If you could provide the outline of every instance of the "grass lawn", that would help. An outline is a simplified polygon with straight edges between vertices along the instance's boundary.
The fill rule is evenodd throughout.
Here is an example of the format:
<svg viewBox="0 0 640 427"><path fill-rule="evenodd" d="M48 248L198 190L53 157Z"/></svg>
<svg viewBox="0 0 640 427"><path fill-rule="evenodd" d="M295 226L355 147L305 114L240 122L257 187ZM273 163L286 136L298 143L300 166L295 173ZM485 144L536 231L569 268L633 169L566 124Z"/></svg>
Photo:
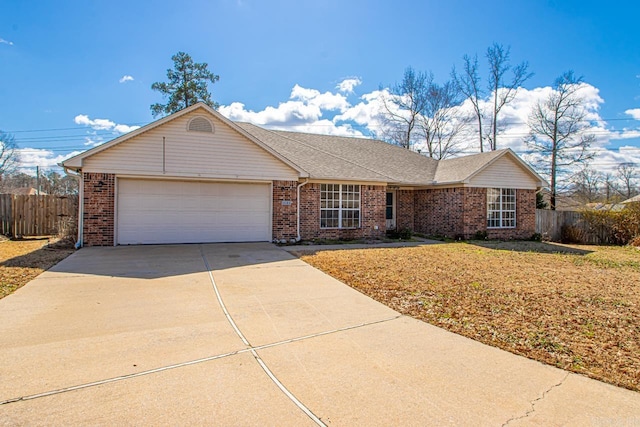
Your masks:
<svg viewBox="0 0 640 427"><path fill-rule="evenodd" d="M5 297L24 285L37 276L71 254L74 250L68 245L58 244L54 243L55 239L51 239L44 237L13 241L9 240L0 241L0 298ZM52 243L49 248L48 243Z"/></svg>
<svg viewBox="0 0 640 427"><path fill-rule="evenodd" d="M306 253L300 248L303 260L402 313L504 350L640 392L640 251L631 247L609 247L566 245L532 242L482 242L448 243L409 248L321 251Z"/></svg>

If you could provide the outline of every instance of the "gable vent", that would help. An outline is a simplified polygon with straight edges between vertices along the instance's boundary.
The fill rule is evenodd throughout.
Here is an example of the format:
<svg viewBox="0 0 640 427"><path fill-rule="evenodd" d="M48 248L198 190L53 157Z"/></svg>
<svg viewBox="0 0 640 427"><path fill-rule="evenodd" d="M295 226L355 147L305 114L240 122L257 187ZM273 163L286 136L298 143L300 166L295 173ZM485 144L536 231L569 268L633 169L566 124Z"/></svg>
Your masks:
<svg viewBox="0 0 640 427"><path fill-rule="evenodd" d="M194 117L188 124L188 130L191 131L214 133L213 125L206 118L202 117Z"/></svg>

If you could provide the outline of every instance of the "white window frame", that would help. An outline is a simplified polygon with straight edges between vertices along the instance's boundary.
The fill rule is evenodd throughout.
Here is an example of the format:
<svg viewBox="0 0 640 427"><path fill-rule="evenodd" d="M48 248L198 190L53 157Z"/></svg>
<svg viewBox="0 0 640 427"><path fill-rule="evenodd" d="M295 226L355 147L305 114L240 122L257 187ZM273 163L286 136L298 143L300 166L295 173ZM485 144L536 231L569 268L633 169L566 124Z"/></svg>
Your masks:
<svg viewBox="0 0 640 427"><path fill-rule="evenodd" d="M320 184L320 229L356 229L361 227L361 186L356 184ZM337 221L337 226L327 226L325 221ZM333 212L333 218L328 217L328 212ZM333 197L327 197L330 193ZM348 197L351 195L358 197ZM352 223L344 226L351 221ZM337 212L337 218L334 217Z"/></svg>
<svg viewBox="0 0 640 427"><path fill-rule="evenodd" d="M516 228L517 222L516 205L517 207L517 191L513 188L487 188L487 228L491 229L510 228Z"/></svg>

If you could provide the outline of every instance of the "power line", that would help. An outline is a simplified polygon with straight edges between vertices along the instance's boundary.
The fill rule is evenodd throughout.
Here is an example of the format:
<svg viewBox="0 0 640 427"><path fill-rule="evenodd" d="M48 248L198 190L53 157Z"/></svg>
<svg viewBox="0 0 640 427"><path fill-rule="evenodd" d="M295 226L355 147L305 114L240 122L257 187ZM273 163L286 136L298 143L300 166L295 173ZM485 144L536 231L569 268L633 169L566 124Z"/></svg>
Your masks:
<svg viewBox="0 0 640 427"><path fill-rule="evenodd" d="M55 128L33 129L9 130L5 130L2 132L11 134L20 133L25 133L48 132L70 130L82 130L87 128L71 127L66 128ZM585 119L580 121L581 122L589 123L619 121L638 121L638 119L631 117L627 118L601 118L594 120ZM274 126L292 128L300 126L306 126L323 127L328 125L318 124L286 125L270 124L261 124L261 126ZM508 125L517 125L519 124L526 125L528 122L520 121L502 121L501 124ZM126 126L143 126L152 122L136 122L138 123L122 124ZM103 130L106 132L114 132L113 130L103 129L93 129L99 131Z"/></svg>
<svg viewBox="0 0 640 427"><path fill-rule="evenodd" d="M2 132L9 133L20 133L43 132L47 132L65 130L78 130L87 129L76 126L77 127L59 128L53 128L37 129L15 130L6 130ZM140 123L124 124L120 124L127 126L142 126L147 124L151 122L138 122Z"/></svg>

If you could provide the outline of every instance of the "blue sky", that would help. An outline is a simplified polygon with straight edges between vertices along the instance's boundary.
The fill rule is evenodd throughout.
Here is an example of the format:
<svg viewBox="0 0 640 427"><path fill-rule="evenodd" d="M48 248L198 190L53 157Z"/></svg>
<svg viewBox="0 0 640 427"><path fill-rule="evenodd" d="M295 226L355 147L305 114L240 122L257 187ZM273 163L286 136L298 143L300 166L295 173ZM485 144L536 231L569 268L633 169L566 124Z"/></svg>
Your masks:
<svg viewBox="0 0 640 427"><path fill-rule="evenodd" d="M173 53L186 51L198 62L206 62L221 80L212 87L213 98L222 105L221 111L233 119L254 121L280 128L323 132L367 134L376 91L400 80L406 67L432 71L439 82L447 78L453 65L461 66L463 54L478 54L482 62L486 48L495 41L511 48L512 64L527 60L535 76L526 83L510 119L525 118L528 103L565 70L572 69L590 85L588 93L598 120L600 167L611 168L619 161L640 161L640 93L639 4L631 1L604 2L588 1L362 1L356 0L294 1L220 0L198 1L33 1L1 0L0 5L0 130L12 132L23 151L24 167L51 166L70 154L110 139L133 126L152 122L149 105L163 99L149 88L154 81L164 81ZM513 129L503 144L522 149L523 128Z"/></svg>

